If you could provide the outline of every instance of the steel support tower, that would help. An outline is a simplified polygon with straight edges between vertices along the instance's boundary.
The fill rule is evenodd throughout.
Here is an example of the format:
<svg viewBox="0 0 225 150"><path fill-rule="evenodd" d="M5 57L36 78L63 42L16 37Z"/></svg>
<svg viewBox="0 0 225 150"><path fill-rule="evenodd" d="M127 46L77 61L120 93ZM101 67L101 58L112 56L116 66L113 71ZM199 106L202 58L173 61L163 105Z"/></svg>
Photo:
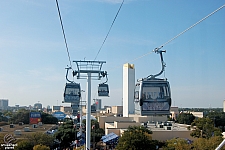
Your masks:
<svg viewBox="0 0 225 150"><path fill-rule="evenodd" d="M76 71L73 71L73 76L77 76L77 79L87 79L87 83L86 100L87 104L86 121L86 150L90 150L90 146L91 126L91 79L95 79L99 80L103 77L105 76L106 72L102 71L102 65L107 62L103 61L74 61L72 62L76 63L77 69Z"/></svg>

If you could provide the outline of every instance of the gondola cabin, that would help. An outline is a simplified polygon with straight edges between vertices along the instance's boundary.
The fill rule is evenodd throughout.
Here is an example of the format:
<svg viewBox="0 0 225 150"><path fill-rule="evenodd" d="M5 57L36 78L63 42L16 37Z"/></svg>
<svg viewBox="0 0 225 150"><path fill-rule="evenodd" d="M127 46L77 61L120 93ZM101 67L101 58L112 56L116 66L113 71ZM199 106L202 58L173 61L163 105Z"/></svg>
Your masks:
<svg viewBox="0 0 225 150"><path fill-rule="evenodd" d="M98 96L109 96L109 89L108 84L104 84L106 83L102 84L99 84L98 89Z"/></svg>
<svg viewBox="0 0 225 150"><path fill-rule="evenodd" d="M78 105L80 101L81 91L80 84L76 83L66 83L65 89L64 92L64 102L67 103L78 103Z"/></svg>
<svg viewBox="0 0 225 150"><path fill-rule="evenodd" d="M145 116L154 115L168 115L170 114L171 100L171 95L170 86L168 81L164 79L160 79L154 78L152 79L146 79L138 80L140 81L136 84L134 96L135 97L134 102L135 100L135 113L139 115Z"/></svg>

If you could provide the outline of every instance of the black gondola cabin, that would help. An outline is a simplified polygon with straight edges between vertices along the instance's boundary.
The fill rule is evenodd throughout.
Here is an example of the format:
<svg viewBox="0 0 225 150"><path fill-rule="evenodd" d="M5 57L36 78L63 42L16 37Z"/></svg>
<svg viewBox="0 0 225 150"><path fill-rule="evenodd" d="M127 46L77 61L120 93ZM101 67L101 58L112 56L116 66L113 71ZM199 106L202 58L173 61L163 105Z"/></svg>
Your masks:
<svg viewBox="0 0 225 150"><path fill-rule="evenodd" d="M66 83L65 89L64 92L64 102L69 103L78 103L78 105L80 101L81 91L80 84L76 83Z"/></svg>
<svg viewBox="0 0 225 150"><path fill-rule="evenodd" d="M98 96L109 96L109 89L108 84L102 83L104 84L99 84L98 89Z"/></svg>

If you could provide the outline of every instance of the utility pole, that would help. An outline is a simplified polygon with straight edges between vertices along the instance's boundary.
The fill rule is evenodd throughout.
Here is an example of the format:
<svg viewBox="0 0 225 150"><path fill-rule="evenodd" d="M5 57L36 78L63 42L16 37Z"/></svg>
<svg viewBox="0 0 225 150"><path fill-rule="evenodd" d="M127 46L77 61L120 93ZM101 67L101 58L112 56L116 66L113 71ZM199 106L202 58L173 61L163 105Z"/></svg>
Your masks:
<svg viewBox="0 0 225 150"><path fill-rule="evenodd" d="M90 150L90 145L91 127L91 117L90 119L91 113L91 79L94 78L99 80L106 75L106 71L101 71L103 63L107 63L104 61L72 61L76 63L77 69L76 71L73 71L73 76L77 76L77 79L87 79L87 83L86 98L87 104L86 121L86 150Z"/></svg>

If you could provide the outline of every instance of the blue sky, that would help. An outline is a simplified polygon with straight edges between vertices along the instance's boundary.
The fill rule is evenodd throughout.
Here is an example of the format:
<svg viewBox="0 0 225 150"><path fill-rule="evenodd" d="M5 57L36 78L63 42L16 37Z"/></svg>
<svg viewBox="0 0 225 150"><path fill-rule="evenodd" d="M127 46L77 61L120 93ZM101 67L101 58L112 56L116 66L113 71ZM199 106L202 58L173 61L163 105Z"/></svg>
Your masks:
<svg viewBox="0 0 225 150"><path fill-rule="evenodd" d="M45 106L50 105L70 105L68 104L62 104L64 87L66 82L65 75L66 71L65 68L69 63L64 42L56 5L55 0L10 0L0 2L0 98L9 99L9 105L32 105L39 101ZM110 98L102 98L103 105L122 105L122 70L123 64L128 62L134 64L137 79L146 77L151 74L155 74L159 72L161 68L158 54L152 53L134 61L132 60L152 51L155 48L163 44L224 4L224 0L218 0L214 1L208 0L189 1L183 0L125 0L123 5L107 39L96 60L106 61L102 69L108 72L110 91ZM166 70L165 75L170 82L172 94L172 106L187 107L222 107L225 96L225 16L225 7L162 48L167 51L164 55L164 59L166 63ZM70 54L71 60L94 60L103 41L121 4L122 0L58 0L62 17ZM92 99L97 98L97 85L104 81L92 80ZM79 80L75 79L75 81L81 83L82 89L86 90L86 79ZM83 100L87 97L83 93Z"/></svg>

